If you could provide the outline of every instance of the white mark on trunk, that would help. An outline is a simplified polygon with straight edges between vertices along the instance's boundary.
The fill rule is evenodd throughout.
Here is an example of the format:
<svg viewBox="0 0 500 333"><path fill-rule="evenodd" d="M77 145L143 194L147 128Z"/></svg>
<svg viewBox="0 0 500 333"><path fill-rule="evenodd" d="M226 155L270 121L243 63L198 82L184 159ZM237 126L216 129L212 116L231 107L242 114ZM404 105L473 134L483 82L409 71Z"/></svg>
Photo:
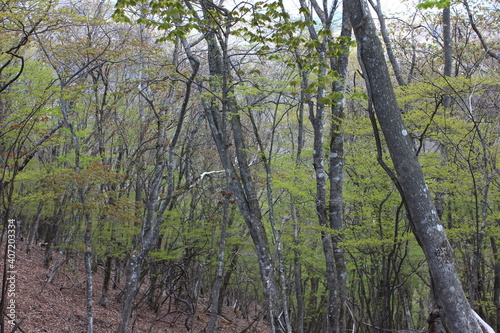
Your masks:
<svg viewBox="0 0 500 333"><path fill-rule="evenodd" d="M472 312L475 317L478 321L481 327L488 333L495 333L495 332L492 327L487 324L473 309Z"/></svg>
<svg viewBox="0 0 500 333"><path fill-rule="evenodd" d="M409 135L408 134L407 130L403 129L402 131L402 135L405 136Z"/></svg>
<svg viewBox="0 0 500 333"><path fill-rule="evenodd" d="M335 158L339 155L336 153L331 153L330 156L331 158Z"/></svg>

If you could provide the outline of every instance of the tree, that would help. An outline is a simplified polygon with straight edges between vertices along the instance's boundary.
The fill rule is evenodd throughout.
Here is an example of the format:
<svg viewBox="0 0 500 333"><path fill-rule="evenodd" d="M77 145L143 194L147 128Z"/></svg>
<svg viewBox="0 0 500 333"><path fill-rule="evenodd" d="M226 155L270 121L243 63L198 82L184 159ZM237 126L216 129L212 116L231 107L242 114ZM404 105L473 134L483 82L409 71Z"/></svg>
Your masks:
<svg viewBox="0 0 500 333"><path fill-rule="evenodd" d="M373 21L365 2L361 1L351 1L347 6L359 49L360 60L363 64L368 86L371 91L370 96L374 104L376 114L384 135L405 201L407 205L412 223L413 231L426 256L438 299L446 316L447 325L451 332L481 332L481 329L466 298L456 270L456 265L452 248L447 238L434 206L413 146L402 118L390 80L390 77ZM455 297L450 297L450 293L454 293Z"/></svg>
<svg viewBox="0 0 500 333"><path fill-rule="evenodd" d="M51 26L47 15L53 7L52 1L21 1L14 0L3 2L0 7L0 121L4 122L10 115L1 94L20 78L25 68L25 59L24 50L32 37L37 34L41 34ZM9 147L2 142L0 146L0 152L5 158L1 158L2 168L0 179L0 196L2 200L3 210L2 215L4 222L0 240L3 241L8 222L11 217L11 205L15 179L31 160L39 148L61 126L55 126L52 132L47 136L40 138L27 154L22 152L24 144L31 131L29 123L36 112L32 112L18 124L12 124L10 129L5 133L2 129L1 138L13 129L17 136ZM5 260L3 269L0 305L0 332L4 333L4 310L6 298L7 263ZM9 157L14 157L15 163L8 165ZM7 261L7 245L3 256ZM30 15L26 15L27 10L33 11Z"/></svg>
<svg viewBox="0 0 500 333"><path fill-rule="evenodd" d="M190 99L191 88L198 71L198 65L194 65L191 73L185 82L185 94L178 114L174 132L168 144L166 144L168 136L166 119L168 119L168 102L164 101L158 110L153 102L145 93L141 92L150 106L155 115L157 127L154 171L145 205L146 212L142 226L142 231L127 262L126 271L126 282L124 296L124 306L121 323L118 332L129 333L129 324L140 275L147 256L157 243L165 212L177 194L175 194L174 171L176 165L175 160L175 151L179 141ZM165 173L167 180L165 193L162 189ZM166 96L167 100L174 97L173 92Z"/></svg>
<svg viewBox="0 0 500 333"><path fill-rule="evenodd" d="M492 53L497 45L487 32L497 30L495 3L435 1L449 7L449 24L443 25L442 7L435 11L416 10L411 17L382 18L379 1L370 1L385 28L382 47L378 43L367 14L356 26L361 63L351 51L349 10L343 10L340 22L340 1L302 1L297 14L283 1L229 3L204 0L120 0L114 16L137 24L109 21L114 4L99 0L56 5L48 18L59 23L46 30L43 21L25 45L15 52L24 59L4 53L0 81L5 84L22 73L0 93L0 161L2 168L4 214L23 221L18 232L31 244L46 242L44 263L51 268L47 282L57 281L68 258L86 265L88 330L98 313L92 302L92 273L105 267L100 305L107 306L112 285L123 308L120 332L150 329L168 316L183 322L187 330L220 331L223 317L248 317L248 330L263 324L276 332L307 332L412 330L423 325L430 299L429 266L433 283L448 289L450 280L442 280L443 271L452 271L450 243L455 252L455 270L471 306L489 323L500 323L499 207L498 156L498 62L487 52L468 16ZM19 23L35 19L34 10L23 15L2 14L2 51L17 45L24 32ZM381 51L394 54L387 63L394 82L402 82L396 92L404 123L393 98ZM443 291L437 305L446 319L457 314L449 300L443 310ZM153 322L137 320L135 315L149 308L155 312ZM450 29L446 44L443 38L445 27ZM10 6L29 3L10 0ZM387 140L378 134L381 124ZM345 9L357 5L346 1ZM436 208L428 203L433 195ZM94 321L96 331L103 323Z"/></svg>
<svg viewBox="0 0 500 333"><path fill-rule="evenodd" d="M304 98L302 102L307 106L310 121L314 130L313 147L313 164L316 175L316 210L319 224L323 229L322 240L326 266L326 276L328 293L327 332L341 332L345 330L345 297L346 279L345 260L343 249L339 246L343 224L343 136L342 129L345 82L347 75L349 40L351 33L349 20L345 12L342 18L340 37L336 40L331 35L333 20L339 2L324 2L321 7L316 0L309 1L314 12L321 22L321 28L318 32L313 22L313 12L308 10L309 7L305 0L300 2L309 34L309 39L305 44L311 51L302 56L299 49L295 51L301 78ZM326 139L324 135L324 129L328 118L327 111L331 107L330 139L328 155L329 159L325 158L324 146ZM329 162L328 172L325 166ZM326 186L330 183L329 192Z"/></svg>
<svg viewBox="0 0 500 333"><path fill-rule="evenodd" d="M280 305L280 298L275 278L275 266L273 262L267 234L263 224L260 206L247 155L247 145L245 141L240 115L240 109L235 98L230 76L232 67L228 42L233 24L232 16L227 9L215 6L207 1L202 1L201 5L203 17L207 23L199 22L201 26L205 25L208 30L205 35L205 39L208 49L208 65L211 78L208 90L220 96L221 105L214 98L208 99L203 103L208 123L230 186L241 213L246 223L253 241L257 255L268 314L272 331L280 331L289 324L280 322L280 314L287 310ZM235 153L238 163L236 167L231 157L232 144L234 141ZM195 59L186 42L182 42L191 61ZM211 20L211 18L218 18L222 21Z"/></svg>

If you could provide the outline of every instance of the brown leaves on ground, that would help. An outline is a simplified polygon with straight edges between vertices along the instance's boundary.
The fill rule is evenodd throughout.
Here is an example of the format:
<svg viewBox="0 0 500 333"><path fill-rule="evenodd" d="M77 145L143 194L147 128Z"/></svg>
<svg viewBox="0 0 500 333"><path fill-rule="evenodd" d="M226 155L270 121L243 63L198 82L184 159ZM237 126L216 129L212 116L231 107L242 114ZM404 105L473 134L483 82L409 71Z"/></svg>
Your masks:
<svg viewBox="0 0 500 333"><path fill-rule="evenodd" d="M34 246L28 256L26 252L26 244L20 240L17 245L15 263L15 299L15 307L16 322L20 324L17 332L35 333L39 332L62 333L86 332L86 310L85 306L86 292L85 272L82 264L84 258L74 259L67 259L57 272L54 281L50 284L46 282L53 266L46 268L43 264L44 247ZM201 301L195 316L177 312L171 308L169 315L165 305L158 312L154 311L142 301L131 322L133 326L132 331L140 333L154 333L159 332L166 333L189 332L188 327L194 326L191 332L202 332L209 319L209 314L204 312L205 307ZM103 281L103 270L101 266L93 276L93 296L94 333L115 332L119 324L122 304L116 301L116 297L120 291L117 287L114 291L110 286L108 306L103 307L98 304ZM219 325L218 332L253 332L266 333L270 331L256 315L249 315L245 318L235 314L232 310L224 308L224 317L219 317ZM12 331L12 325L6 323L7 332ZM0 267L3 272L3 260L1 260ZM142 296L139 292L137 299Z"/></svg>

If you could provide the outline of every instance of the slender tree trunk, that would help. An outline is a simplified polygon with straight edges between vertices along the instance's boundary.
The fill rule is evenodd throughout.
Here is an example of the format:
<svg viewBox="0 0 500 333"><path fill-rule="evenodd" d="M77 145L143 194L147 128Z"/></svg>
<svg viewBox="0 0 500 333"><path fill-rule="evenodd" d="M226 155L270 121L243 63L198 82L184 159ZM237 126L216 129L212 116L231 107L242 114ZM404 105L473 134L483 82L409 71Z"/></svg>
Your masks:
<svg viewBox="0 0 500 333"><path fill-rule="evenodd" d="M325 170L324 144L325 140L324 133L326 110L326 105L321 101L326 95L326 87L320 86L308 99L309 119L313 128L313 162L316 178L316 191L315 202L317 218L320 226L330 229L334 224L339 228L343 225L342 208L342 191L343 167L341 162L343 154L343 138L340 129L342 118L342 107L332 107L332 121L330 149L330 170ZM330 232L322 231L321 237L326 267L326 280L328 292L327 299L327 312L326 333L340 332L340 325L346 323L340 318L343 314L341 310L340 291L341 287L337 280L339 276L346 277L339 274L337 268L337 260L341 261L342 251L335 253L337 249L335 243L339 238L332 237ZM334 47L328 39L320 38L314 26L308 26L310 39L318 42L316 49L319 59L325 64L320 66L318 76L324 79L327 74L327 66L330 65L330 70L343 71L342 75L346 75L346 58L336 61L328 58L327 54ZM329 9L326 2L323 2L323 8L314 0L310 0L311 4L322 23L322 29L331 29L331 24L336 7ZM343 34L349 34L348 19L345 15ZM327 191L328 173L335 178L330 180L330 184L335 188ZM302 71L303 86L307 86L308 73ZM333 89L339 92L343 90L343 83L333 85ZM307 8L306 0L300 0L301 6ZM313 21L312 13L306 19ZM337 220L333 222L329 218L333 216ZM316 98L316 103L312 102L312 98ZM327 212L330 207L334 212ZM329 199L328 194L333 195ZM343 101L338 101L340 105Z"/></svg>
<svg viewBox="0 0 500 333"><path fill-rule="evenodd" d="M471 11L470 8L469 4L467 0L462 0L462 4L463 3L468 15L469 23L479 39L484 50L487 54L495 59L500 63L500 54L493 52L489 47L484 39L483 35L482 34L477 27Z"/></svg>
<svg viewBox="0 0 500 333"><path fill-rule="evenodd" d="M54 211L52 217L49 218L49 222L45 229L44 242L45 246L44 257L44 261L43 259L44 266L48 268L51 260L52 260L53 246L58 233L58 225L62 219L63 214L62 209L65 205L68 197L69 196L65 194L62 199L59 203L58 207L54 207Z"/></svg>
<svg viewBox="0 0 500 333"><path fill-rule="evenodd" d="M79 214L83 214L85 221L85 226L84 241L85 245L84 256L84 262L86 277L86 307L87 329L87 333L93 333L93 301L92 260L92 219L89 212L88 213L83 210L87 210L86 204L85 189L82 184L77 184L78 198L79 202L82 206L82 210L80 210ZM75 153L75 157L74 168L77 173L81 172L80 158L81 150L81 144L75 131L73 124L70 119L70 114L72 107L72 103L63 96L67 82L65 80L61 80L61 93L60 106L64 122L69 130L74 147Z"/></svg>
<svg viewBox="0 0 500 333"><path fill-rule="evenodd" d="M93 310L93 289L92 266L92 219L89 213L85 213L86 224L86 228L84 237L85 243L84 260L85 264L86 282L86 305L87 327L87 333L93 333L94 329Z"/></svg>
<svg viewBox="0 0 500 333"><path fill-rule="evenodd" d="M314 276L310 278L310 285L309 296L307 302L307 312L305 316L314 318L317 314L318 293L320 281L319 277ZM307 328L304 332L314 332L313 328L315 327L316 320L309 320L308 323Z"/></svg>
<svg viewBox="0 0 500 333"><path fill-rule="evenodd" d="M128 333L130 320L133 307L133 301L137 292L137 287L139 278L145 258L157 243L158 236L165 211L173 199L174 185L174 170L175 166L174 153L180 136L191 95L191 88L198 71L199 63L195 63L191 74L186 83L184 98L179 113L174 133L169 143L167 145L167 129L166 120L167 110L164 108L157 112L158 116L157 121L157 133L155 157L155 167L154 174L149 193L146 202L146 215L143 221L142 231L137 243L128 261L126 269L126 283L124 291L125 297L121 323L118 329L118 333ZM167 175L166 191L160 201L160 196L163 185L164 177L165 172Z"/></svg>
<svg viewBox="0 0 500 333"><path fill-rule="evenodd" d="M291 203L290 207L294 231L294 242L295 246L294 251L294 281L297 304L296 326L297 333L304 333L304 322L306 311L306 306L304 298L304 292L302 284L302 276L301 251L299 250L300 240L299 236L300 232L299 222L297 216L297 207L293 197L291 194ZM301 79L300 103L299 101L297 120L298 124L297 137L297 150L296 154L295 165L299 167L302 157L302 153L305 142L304 141L304 102L306 99L306 95L305 91L307 87L307 82ZM302 61L297 63L301 75L304 73ZM295 52L297 59L301 58L298 51Z"/></svg>
<svg viewBox="0 0 500 333"><path fill-rule="evenodd" d="M237 181L238 177L232 181L232 186L236 200L249 229L256 251L262 280L264 289L264 295L267 301L268 310L272 329L281 332L279 314L287 309L280 309L280 298L274 275L275 267L271 254L266 232L263 224L259 201L255 190L246 155L246 147L243 136L243 130L241 126L240 118L237 112L237 108L233 105L227 109L234 110L230 120L235 144L241 182ZM226 164L226 170L230 172L231 180L237 174L231 164ZM225 156L229 157L228 151Z"/></svg>
<svg viewBox="0 0 500 333"><path fill-rule="evenodd" d="M299 233L300 235L300 227L297 215L297 206L295 201L293 195L290 195L290 202L291 200L290 208L294 231L293 237L294 237L293 241L295 246L293 251L294 253L294 284L297 303L296 324L295 330L299 333L304 333L304 322L306 307L305 309L304 293L302 285L302 276L301 253L299 248L300 242ZM298 167L302 158L302 152L304 144L304 101L306 98L305 90L307 87L303 79L301 82L301 92L298 113L297 149L295 162L295 166ZM299 71L303 74L302 63L298 62ZM300 57L297 51L296 56Z"/></svg>
<svg viewBox="0 0 500 333"><path fill-rule="evenodd" d="M27 244L26 253L29 254L35 242L39 227L40 224L41 214L43 206L43 201L40 201L38 206L34 224L33 225L30 229L29 237L27 241Z"/></svg>
<svg viewBox="0 0 500 333"><path fill-rule="evenodd" d="M344 249L339 245L342 239L340 234L344 226L343 203L344 145L344 138L342 126L344 117L344 98L342 97L332 108L332 115L329 164L330 195L329 202L329 213L330 227L338 233L332 237L336 270L336 283L335 312L339 314L337 315L338 325L338 332L344 332L346 329L346 309L347 287L347 273L345 253ZM345 81L347 77L349 53L348 52L348 47L344 45L344 53L332 61L332 69L336 70L341 81L334 82L333 90L343 95L345 91ZM342 20L341 37L351 38L351 26L347 11L343 11L342 16Z"/></svg>
<svg viewBox="0 0 500 333"><path fill-rule="evenodd" d="M492 249L494 261L494 276L493 297L493 301L495 308L495 316L494 314L495 322L495 326L496 332L500 332L500 256L498 252L498 248L495 237L490 237L490 241Z"/></svg>
<svg viewBox="0 0 500 333"><path fill-rule="evenodd" d="M280 297L274 275L274 267L266 231L264 227L258 196L254 184L246 154L247 150L239 113L239 109L234 98L230 80L231 65L227 48L231 23L228 15L228 21L222 24L224 34L216 35L215 31L210 28L205 35L208 49L207 53L210 73L213 78L219 78L210 82L210 87L213 93L217 92L222 95L222 105L218 105L214 99L206 99L202 101L208 123L222 163L226 173L226 177L231 180L230 185L231 191L249 230L256 252L267 310L272 332L281 331L282 324L279 319L280 312L286 311L286 309L280 309L281 305ZM232 161L229 149L232 145L228 139L231 131L238 163L238 173ZM197 59L186 40L182 41L189 58L193 61ZM206 20L210 21L210 14L205 11ZM209 8L210 4L204 3L203 8Z"/></svg>
<svg viewBox="0 0 500 333"><path fill-rule="evenodd" d="M385 45L386 49L387 55L391 64L397 81L400 86L407 85L401 73L400 67L398 62L394 54L391 41L388 34L386 25L385 21L385 17L382 11L381 4L381 0L376 0L377 2L375 5L374 0L369 0L372 7L377 15L379 22L381 35Z"/></svg>
<svg viewBox="0 0 500 333"><path fill-rule="evenodd" d="M217 317L221 308L219 302L222 302L221 294L224 276L224 267L225 249L229 214L229 184L230 180L226 179L226 189L223 201L223 216L219 241L219 251L217 261L218 261L216 275L214 285L212 291L212 303L210 309L211 314L210 319L205 330L208 333L214 333L217 327Z"/></svg>
<svg viewBox="0 0 500 333"><path fill-rule="evenodd" d="M324 165L323 151L324 113L324 105L318 104L316 112L311 111L314 107L310 105L310 119L313 127L314 137L314 141L313 146L314 150L313 157L313 164L316 176L316 194L315 199L316 213L319 221L319 225L323 227L330 227L327 212L327 175ZM334 250L333 239L329 232L322 231L321 237L326 264L326 276L328 292L327 321L327 327L326 332L337 332L339 321L337 317L339 313L337 306L337 273ZM317 97L322 98L321 92Z"/></svg>
<svg viewBox="0 0 500 333"><path fill-rule="evenodd" d="M293 224L294 232L294 277L295 293L297 301L296 322L296 326L295 328L297 333L304 333L305 304L304 299L304 293L302 285L302 269L301 260L300 256L301 254L298 248L300 244L299 235L299 226L297 216L296 207L294 203L291 203L290 207Z"/></svg>
<svg viewBox="0 0 500 333"><path fill-rule="evenodd" d="M444 66L443 75L447 77L451 77L452 71L452 65L453 58L452 60L451 29L451 18L450 7L448 6L443 9L442 15L443 35ZM444 96L443 102L443 106L446 108L450 107L451 101L450 96Z"/></svg>
<svg viewBox="0 0 500 333"><path fill-rule="evenodd" d="M220 314L222 313L223 302L225 293L229 284L232 274L233 274L237 267L238 257L238 253L240 246L241 245L236 244L234 245L233 245L230 258L231 258L229 263L228 268L225 273L223 279L219 294L219 297L217 313Z"/></svg>
<svg viewBox="0 0 500 333"><path fill-rule="evenodd" d="M449 243L434 206L411 140L405 127L394 92L380 42L366 2L362 0L347 1L347 7L358 44L360 58L366 69L367 84L370 85L374 105L378 120L382 129L411 217L413 230L426 256L438 299L446 316L448 329L453 333L465 332L476 333L482 332L464 293L457 273L453 249Z"/></svg>
<svg viewBox="0 0 500 333"><path fill-rule="evenodd" d="M282 228L278 228L274 211L274 203L272 185L272 160L275 137L275 131L277 123L277 114L279 102L279 98L273 115L272 130L269 151L266 157L263 153L262 158L266 175L266 188L268 207L268 214L273 237L275 249L275 255L277 263L281 288L281 303L284 310L283 315L285 328L288 333L292 332L288 309L287 291L286 284L286 278L283 254L281 242L281 234ZM250 110L249 114L254 130L254 134L257 140L260 152L265 152L265 148L260 135L252 112Z"/></svg>

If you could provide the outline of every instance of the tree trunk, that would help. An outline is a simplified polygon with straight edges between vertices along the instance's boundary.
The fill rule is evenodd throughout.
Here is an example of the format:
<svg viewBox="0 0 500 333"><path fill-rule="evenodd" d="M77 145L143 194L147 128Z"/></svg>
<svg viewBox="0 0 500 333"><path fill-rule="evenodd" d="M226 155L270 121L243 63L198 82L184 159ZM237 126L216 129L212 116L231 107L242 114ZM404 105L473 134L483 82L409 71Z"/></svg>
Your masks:
<svg viewBox="0 0 500 333"><path fill-rule="evenodd" d="M82 185L78 184L78 200L82 207L82 209L78 212L78 216L82 214L85 219L85 226L84 241L85 245L84 256L84 262L86 277L86 307L87 333L93 333L93 302L92 259L92 219L90 214L83 210L87 210L86 205L85 189ZM70 133L74 147L75 155L74 168L78 175L81 171L80 159L81 149L81 143L76 133L75 128L70 119L70 113L72 112L73 104L72 102L63 97L67 82L66 80L61 80L61 92L60 102L61 112L64 122ZM53 274L55 274L56 268L55 264Z"/></svg>
<svg viewBox="0 0 500 333"><path fill-rule="evenodd" d="M106 259L102 289L100 298L99 303L102 307L106 307L109 299L108 295L110 282L111 280L111 275L113 258L109 253Z"/></svg>
<svg viewBox="0 0 500 333"><path fill-rule="evenodd" d="M465 332L476 333L482 332L477 321L474 316L461 285L456 269L453 249L449 243L434 206L411 140L405 127L396 99L383 53L381 44L378 38L376 29L365 1L361 0L353 0L346 3L355 34L361 59L366 70L365 76L371 89L373 101L378 120L382 129L411 218L414 233L425 254L438 299L446 316L448 329L453 333Z"/></svg>
<svg viewBox="0 0 500 333"><path fill-rule="evenodd" d="M40 223L42 209L43 207L43 201L40 201L37 210L34 223L33 225L30 229L29 236L27 242L26 253L29 254L35 242L37 236Z"/></svg>
<svg viewBox="0 0 500 333"><path fill-rule="evenodd" d="M340 230L343 224L343 196L342 192L343 180L343 136L340 130L343 116L342 99L332 106L332 114L329 171L325 169L324 145L325 139L324 132L326 113L326 105L320 101L327 95L327 87L320 85L314 94L305 97L308 99L309 118L313 128L313 164L316 175L316 212L320 226ZM327 332L341 332L345 323L343 319L344 313L341 308L343 304L342 293L345 297L345 267L343 251L336 245L341 239L324 230L321 235L326 267L326 277L328 293L327 300ZM320 66L318 76L324 80L327 74L327 67L337 72L342 80L347 75L347 56L343 54L327 55L332 53L334 46L331 40L320 37L313 25L308 27L310 38L318 42L316 49L319 58L325 65ZM323 8L314 0L310 0L311 4L322 23L322 29L331 29L335 7L329 10L326 2L323 2ZM343 16L342 37L349 37L350 29L348 15ZM336 82L331 85L333 91L342 93L344 89L344 82ZM308 86L309 72L302 71L302 87ZM344 267L342 274L338 271L337 262ZM306 0L300 0L301 6L307 8ZM330 191L327 190L328 176L331 186ZM306 19L313 21L312 13ZM316 98L316 104L311 100Z"/></svg>
<svg viewBox="0 0 500 333"><path fill-rule="evenodd" d="M498 252L498 248L495 237L490 237L490 241L492 249L494 261L494 278L493 295L493 299L495 310L495 316L494 314L495 322L495 326L496 332L500 332L500 256Z"/></svg>
<svg viewBox="0 0 500 333"><path fill-rule="evenodd" d="M124 305L122 311L122 318L119 326L117 332L120 333L129 333L129 328L130 320L132 312L134 305L134 300L137 290L137 286L139 278L140 272L142 268L143 259L134 252L131 255L128 261L127 261L125 273L126 277L126 281L124 289Z"/></svg>
<svg viewBox="0 0 500 333"><path fill-rule="evenodd" d="M226 179L226 189L223 201L223 216L219 241L219 251L217 261L218 261L216 275L214 285L212 291L212 303L210 309L210 319L204 332L211 333L215 332L217 325L217 317L221 308L219 302L222 302L221 295L222 287L224 280L224 269L225 247L226 243L229 214L228 215L229 207L229 179Z"/></svg>
<svg viewBox="0 0 500 333"><path fill-rule="evenodd" d="M344 116L344 98L342 97L332 108L331 135L330 144L329 173L330 186L329 213L330 227L339 233L332 238L336 270L336 289L335 310L338 314L337 318L338 322L338 332L344 332L346 329L346 309L347 287L347 272L345 254L345 250L338 245L342 240L340 233L344 226L343 201L344 147L344 136L342 131L342 127ZM332 69L336 70L341 81L334 82L333 90L343 95L345 91L345 79L347 78L348 64L348 54L349 48L343 44L344 53L332 61ZM351 38L351 27L347 11L343 11L342 16L342 20L341 37Z"/></svg>
<svg viewBox="0 0 500 333"><path fill-rule="evenodd" d="M443 29L443 40L444 62L444 66L443 73L445 77L450 77L452 72L452 57L451 34L451 28L450 7L448 6L443 9L442 15L443 15L442 21ZM450 96L444 96L443 102L443 106L446 108L450 107L451 101Z"/></svg>
<svg viewBox="0 0 500 333"><path fill-rule="evenodd" d="M274 273L275 268L270 249L266 231L264 227L258 196L254 184L246 154L246 146L238 108L231 86L230 78L231 66L227 48L230 27L233 22L228 21L222 24L224 33L216 35L215 30L208 30L204 37L208 47L208 62L211 77L219 79L210 81L210 87L213 93L221 93L222 106L212 99L206 99L202 101L208 123L221 161L226 173L226 177L230 180L230 189L234 194L235 200L249 230L256 251L268 316L272 332L281 331L282 324L279 319L280 312L288 309L281 309L281 299L279 295ZM230 143L229 138L231 131L234 144L236 157L238 162L237 169L230 155ZM187 54L193 64L197 58L192 52L190 47L186 40L182 40L183 44ZM210 22L210 14L205 11L206 20ZM209 8L209 4L203 7Z"/></svg>
<svg viewBox="0 0 500 333"><path fill-rule="evenodd" d="M299 247L300 243L299 234L299 227L298 223L295 203L291 203L290 207L293 224L294 232L294 239L293 241L295 246L294 249L294 279L295 291L297 302L296 321L296 325L295 329L297 333L304 333L304 322L305 310L304 293L302 285L302 268Z"/></svg>
<svg viewBox="0 0 500 333"><path fill-rule="evenodd" d="M380 26L380 30L382 38L386 47L387 55L391 64L397 81L400 86L407 85L401 73L400 69L399 64L394 54L391 41L390 40L385 21L385 17L382 11L381 5L381 1L377 0L377 4L374 3L374 0L369 0L372 7L377 15L379 22Z"/></svg>
<svg viewBox="0 0 500 333"><path fill-rule="evenodd" d="M238 253L240 248L240 244L235 244L232 248L230 258L230 262L226 271L224 275L222 283L219 294L219 297L217 313L221 314L223 305L224 296L230 281L232 275L235 271L237 267L238 259Z"/></svg>
<svg viewBox="0 0 500 333"><path fill-rule="evenodd" d="M286 285L287 285L284 260L281 239L282 227L288 218L285 218L279 229L278 229L274 211L274 203L272 185L272 163L273 149L275 141L275 133L277 122L277 107L273 114L272 129L269 150L267 156L263 153L261 156L266 174L266 189L268 206L268 210L267 214L269 218L269 223L271 227L275 249L275 254L281 287L281 303L283 309L288 309L287 290ZM258 143L259 150L262 152L266 151L263 141L261 137L254 117L252 111L248 111L254 130L254 134ZM292 329L288 310L283 310L284 325L288 333L292 333Z"/></svg>
<svg viewBox="0 0 500 333"><path fill-rule="evenodd" d="M87 333L93 333L94 329L93 322L93 290L92 267L92 243L91 234L92 224L90 214L85 214L86 216L87 224L85 234L85 246L84 259L85 263L86 285L86 306L87 328Z"/></svg>
<svg viewBox="0 0 500 333"><path fill-rule="evenodd" d="M157 243L157 241L164 213L173 199L175 166L174 154L181 132L188 106L191 94L191 88L198 71L198 63L193 68L192 72L186 83L185 92L184 96L175 127L175 132L168 144L166 119L167 113L166 107L154 112L157 114L157 132L155 156L155 167L152 181L146 201L146 215L143 221L142 231L137 243L127 264L126 273L126 283L124 291L125 297L121 323L118 329L118 333L128 333L131 314L133 309L132 304L137 291L137 285L139 277L145 258ZM164 185L164 175L166 174L167 181ZM166 187L165 193L162 193L162 187ZM172 101L168 100L163 103L168 103ZM163 197L160 201L160 193Z"/></svg>

